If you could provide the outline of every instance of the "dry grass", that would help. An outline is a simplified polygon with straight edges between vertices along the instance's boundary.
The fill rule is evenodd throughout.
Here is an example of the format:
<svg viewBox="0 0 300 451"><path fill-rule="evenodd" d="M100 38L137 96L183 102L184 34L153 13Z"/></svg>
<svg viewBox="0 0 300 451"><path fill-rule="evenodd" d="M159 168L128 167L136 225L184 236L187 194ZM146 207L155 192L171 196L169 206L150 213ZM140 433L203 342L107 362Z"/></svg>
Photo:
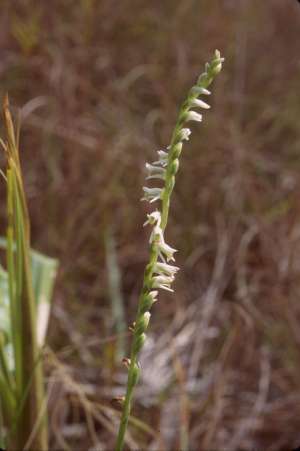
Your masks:
<svg viewBox="0 0 300 451"><path fill-rule="evenodd" d="M105 261L104 231L113 224L128 323L133 318L147 249L147 234L142 228L146 208L139 203L144 175L141 169L153 150L167 143L179 101L214 48L219 48L226 57L226 67L214 90L214 108L184 154L175 194L168 241L180 250L177 261L182 270L177 280L176 298L165 296L154 309L150 337L142 359L144 369L133 414L138 420L132 424L128 447L148 449L242 450L261 449L272 451L285 450L300 445L300 387L299 378L300 310L300 236L299 219L300 167L299 34L300 8L296 1L226 0L173 0L145 2L130 0L26 2L2 1L0 24L1 60L0 64L1 92L9 91L13 104L24 105L22 158L33 228L33 246L61 261L48 343L53 352L48 354L51 426L52 430L51 449L112 449L119 410L110 400L123 393L126 373L115 360L116 345Z"/></svg>

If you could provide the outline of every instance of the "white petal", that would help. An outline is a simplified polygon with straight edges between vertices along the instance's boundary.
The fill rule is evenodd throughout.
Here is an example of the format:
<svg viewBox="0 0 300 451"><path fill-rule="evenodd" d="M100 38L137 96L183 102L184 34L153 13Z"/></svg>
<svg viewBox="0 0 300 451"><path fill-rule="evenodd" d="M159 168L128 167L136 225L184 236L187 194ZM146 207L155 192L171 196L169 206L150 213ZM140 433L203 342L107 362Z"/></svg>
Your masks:
<svg viewBox="0 0 300 451"><path fill-rule="evenodd" d="M209 105L205 102L200 99L194 99L191 103L192 106L199 107L205 109L209 109L210 107L210 105Z"/></svg>
<svg viewBox="0 0 300 451"><path fill-rule="evenodd" d="M201 88L200 86L200 94L207 95L211 95L211 92L208 90L204 88Z"/></svg>
<svg viewBox="0 0 300 451"><path fill-rule="evenodd" d="M164 285L162 285L158 288L163 289L170 292L174 292L174 290L168 286Z"/></svg>
<svg viewBox="0 0 300 451"><path fill-rule="evenodd" d="M191 88L191 94L194 95L198 95L196 96L203 95L208 95L212 94L206 89L202 87L196 85ZM201 82L201 75L198 80L198 83Z"/></svg>
<svg viewBox="0 0 300 451"><path fill-rule="evenodd" d="M187 113L186 120L187 121L194 121L201 122L202 120L202 115L194 111L190 111Z"/></svg>

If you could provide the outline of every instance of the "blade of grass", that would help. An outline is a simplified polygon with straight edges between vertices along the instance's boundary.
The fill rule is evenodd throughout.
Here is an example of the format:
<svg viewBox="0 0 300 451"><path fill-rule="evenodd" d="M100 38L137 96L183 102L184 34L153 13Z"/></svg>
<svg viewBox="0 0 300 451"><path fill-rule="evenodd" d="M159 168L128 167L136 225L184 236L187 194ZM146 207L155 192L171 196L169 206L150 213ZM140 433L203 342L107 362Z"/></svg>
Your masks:
<svg viewBox="0 0 300 451"><path fill-rule="evenodd" d="M124 355L126 347L126 339L124 335L126 331L125 315L124 310L124 301L121 290L121 273L117 258L116 248L116 244L113 232L112 227L107 227L104 237L106 264L108 276L108 284L111 307L112 318L114 323L113 325L114 329L113 331L117 333L116 344L115 361L119 360Z"/></svg>
<svg viewBox="0 0 300 451"><path fill-rule="evenodd" d="M0 365L2 372L3 377L7 385L7 390L11 391L12 393L14 392L13 387L12 376L9 370L8 366L7 359L6 355L4 351L4 347L2 342L2 338L0 335Z"/></svg>
<svg viewBox="0 0 300 451"><path fill-rule="evenodd" d="M13 184L11 170L7 169L7 214L8 218L7 235L7 267L8 275L9 297L11 332L14 356L16 387L17 395L22 385L21 370L21 340L19 332L21 327L16 294L16 277L15 272L14 249L14 240L13 211L12 182Z"/></svg>
<svg viewBox="0 0 300 451"><path fill-rule="evenodd" d="M15 409L16 407L15 398L12 394L10 390L7 390L7 384L6 379L5 381L1 375L0 377L0 383L1 401L1 405L3 417L3 419L6 425L9 424L13 424L14 418Z"/></svg>
<svg viewBox="0 0 300 451"><path fill-rule="evenodd" d="M36 306L33 288L30 260L30 225L18 149L12 120L9 109L7 96L3 104L4 121L7 137L7 141L5 145L7 160L8 222L7 242L8 246L8 272L11 298L12 332L16 359L15 364L18 399L18 408L22 407L20 415L18 419L15 436L12 440L20 449L24 449L30 436L33 449L47 450L47 427L45 415L37 429L36 423L44 404L44 393L42 367L39 348L37 342L36 323ZM31 436L34 429L36 433L34 437ZM19 328L13 329L17 323ZM14 241L16 247L14 252Z"/></svg>

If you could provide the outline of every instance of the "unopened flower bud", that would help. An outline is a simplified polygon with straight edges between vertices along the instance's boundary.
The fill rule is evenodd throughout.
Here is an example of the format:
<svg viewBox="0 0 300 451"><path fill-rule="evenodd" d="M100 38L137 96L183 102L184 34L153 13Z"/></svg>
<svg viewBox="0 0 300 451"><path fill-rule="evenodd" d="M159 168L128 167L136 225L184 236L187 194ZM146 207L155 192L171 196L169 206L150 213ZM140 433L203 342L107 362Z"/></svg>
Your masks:
<svg viewBox="0 0 300 451"><path fill-rule="evenodd" d="M182 142L179 142L173 147L172 152L172 158L179 158L180 155L182 150L183 145Z"/></svg>
<svg viewBox="0 0 300 451"><path fill-rule="evenodd" d="M131 362L132 361L128 358L123 358L122 361L123 365L128 369L129 369Z"/></svg>
<svg viewBox="0 0 300 451"><path fill-rule="evenodd" d="M147 311L140 317L136 325L135 329L135 333L137 334L141 334L146 331L146 330L148 326L151 314Z"/></svg>
<svg viewBox="0 0 300 451"><path fill-rule="evenodd" d="M138 364L136 362L132 371L130 382L131 385L136 385L138 382L140 374L140 368Z"/></svg>
<svg viewBox="0 0 300 451"><path fill-rule="evenodd" d="M158 291L153 290L148 293L144 295L141 306L141 312L144 313L150 310L154 302L158 301L157 300Z"/></svg>
<svg viewBox="0 0 300 451"><path fill-rule="evenodd" d="M172 175L176 175L177 172L179 167L179 162L178 158L177 158L173 160L171 164L170 171Z"/></svg>
<svg viewBox="0 0 300 451"><path fill-rule="evenodd" d="M136 322L135 324L135 320L129 327L130 328L128 328L130 332L134 332Z"/></svg>
<svg viewBox="0 0 300 451"><path fill-rule="evenodd" d="M137 337L134 345L134 349L133 350L134 354L138 354L143 346L145 342L146 338L146 334L144 333L143 333Z"/></svg>

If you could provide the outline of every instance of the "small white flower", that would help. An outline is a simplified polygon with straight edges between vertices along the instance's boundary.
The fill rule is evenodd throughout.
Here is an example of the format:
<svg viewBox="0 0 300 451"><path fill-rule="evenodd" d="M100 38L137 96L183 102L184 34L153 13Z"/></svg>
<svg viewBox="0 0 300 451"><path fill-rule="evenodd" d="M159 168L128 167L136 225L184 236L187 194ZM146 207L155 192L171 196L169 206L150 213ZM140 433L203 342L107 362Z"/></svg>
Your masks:
<svg viewBox="0 0 300 451"><path fill-rule="evenodd" d="M174 253L178 251L177 250L168 245L165 241L163 236L163 232L160 226L156 225L153 229L153 230L150 237L150 243L154 243L158 248L161 257L164 259L164 257L169 261L175 261L174 257Z"/></svg>
<svg viewBox="0 0 300 451"><path fill-rule="evenodd" d="M212 94L206 89L202 87L196 85L191 88L191 93L198 96L201 95L208 95ZM201 75L198 80L198 82L200 81Z"/></svg>
<svg viewBox="0 0 300 451"><path fill-rule="evenodd" d="M186 121L194 121L201 122L202 120L202 115L194 111L189 111L186 116Z"/></svg>
<svg viewBox="0 0 300 451"><path fill-rule="evenodd" d="M155 188L143 187L144 195L144 197L140 200L145 200L150 202L151 203L162 198L163 189L161 188Z"/></svg>
<svg viewBox="0 0 300 451"><path fill-rule="evenodd" d="M168 243L163 242L158 245L160 252L162 255L162 257L165 256L168 262L169 261L175 261L174 254L174 253L178 251L167 244Z"/></svg>
<svg viewBox="0 0 300 451"><path fill-rule="evenodd" d="M165 263L159 262L158 261L155 265L154 269L154 273L158 274L162 274L173 277L177 272L179 269L179 267L173 266Z"/></svg>
<svg viewBox="0 0 300 451"><path fill-rule="evenodd" d="M162 275L158 276L156 276L152 278L152 287L155 288L165 289L166 290L172 292L175 290L171 289L171 284L174 280L174 277L170 277Z"/></svg>
<svg viewBox="0 0 300 451"><path fill-rule="evenodd" d="M143 225L143 226L150 225L160 225L161 221L161 213L157 210L149 214L147 214L147 220Z"/></svg>
<svg viewBox="0 0 300 451"><path fill-rule="evenodd" d="M162 230L160 226L160 223L157 223L153 228L152 232L150 236L149 243L151 244L155 242L155 244L157 244L163 241L164 241L163 234Z"/></svg>
<svg viewBox="0 0 300 451"><path fill-rule="evenodd" d="M162 167L166 167L168 163L168 153L162 150L158 150L157 152L159 156L159 160L158 160L152 163L155 165L161 165Z"/></svg>
<svg viewBox="0 0 300 451"><path fill-rule="evenodd" d="M164 180L166 171L164 168L155 166L148 163L146 163L146 170L148 175L146 179L160 179Z"/></svg>
<svg viewBox="0 0 300 451"><path fill-rule="evenodd" d="M200 88L202 87L198 88L200 89L200 94L207 95L211 95L211 92L208 90L204 88Z"/></svg>
<svg viewBox="0 0 300 451"><path fill-rule="evenodd" d="M151 234L149 241L151 245L152 243L156 245L159 251L160 256L164 261L164 257L166 257L167 261L175 261L174 257L174 253L178 251L177 250L168 245L165 241L163 236L163 232L160 226L159 225L155 225Z"/></svg>
<svg viewBox="0 0 300 451"><path fill-rule="evenodd" d="M191 105L195 107L199 107L205 109L209 109L210 107L210 105L209 105L205 102L200 99L193 99L193 102L192 100Z"/></svg>
<svg viewBox="0 0 300 451"><path fill-rule="evenodd" d="M179 135L179 141L189 140L189 137L191 133L191 130L188 128L184 128L180 130Z"/></svg>

